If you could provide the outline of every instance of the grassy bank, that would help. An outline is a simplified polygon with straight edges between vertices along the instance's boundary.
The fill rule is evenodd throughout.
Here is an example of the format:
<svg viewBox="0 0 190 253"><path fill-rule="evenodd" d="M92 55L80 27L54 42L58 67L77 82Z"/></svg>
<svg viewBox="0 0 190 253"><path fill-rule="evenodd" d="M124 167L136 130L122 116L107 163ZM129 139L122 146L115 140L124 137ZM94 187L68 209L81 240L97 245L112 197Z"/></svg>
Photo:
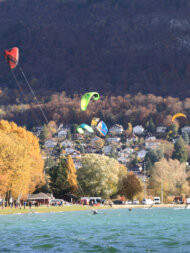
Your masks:
<svg viewBox="0 0 190 253"><path fill-rule="evenodd" d="M7 214L19 214L38 213L45 213L58 212L77 211L81 211L93 209L108 209L131 208L147 208L151 206L149 205L113 205L112 207L108 206L99 206L95 207L78 205L71 205L69 206L52 206L46 207L48 206L32 207L31 209L28 207L27 206L25 210L23 207L21 209L17 208L12 208L8 207L1 209L0 210L0 215ZM153 205L153 208L162 208L185 207L185 203L184 205L163 204L159 204L161 205Z"/></svg>
<svg viewBox="0 0 190 253"><path fill-rule="evenodd" d="M52 206L46 207L48 206L33 207L31 209L28 207L27 206L24 210L23 206L21 209L17 208L12 208L8 207L1 209L0 210L0 215L7 214L20 214L37 213L42 213L59 212L76 211L78 211L89 210L93 208L89 206L75 205L71 205L69 206ZM107 209L111 207L106 206L100 206L98 207L94 207L97 209Z"/></svg>

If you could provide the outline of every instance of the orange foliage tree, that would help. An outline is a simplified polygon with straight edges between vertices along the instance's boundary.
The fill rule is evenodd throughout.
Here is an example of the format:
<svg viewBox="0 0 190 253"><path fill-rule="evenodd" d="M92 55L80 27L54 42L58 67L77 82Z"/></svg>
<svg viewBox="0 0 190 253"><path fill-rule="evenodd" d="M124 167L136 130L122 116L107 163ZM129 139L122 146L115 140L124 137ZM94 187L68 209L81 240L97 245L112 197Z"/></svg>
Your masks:
<svg viewBox="0 0 190 253"><path fill-rule="evenodd" d="M67 163L67 179L71 189L71 192L76 192L78 189L77 179L76 170L72 157L69 155L68 154Z"/></svg>
<svg viewBox="0 0 190 253"><path fill-rule="evenodd" d="M40 153L40 149L37 137L32 134L32 133L21 127L18 127L15 123L2 120L0 122L0 194L5 197L7 195L8 199L12 196L15 199L26 199L28 193L34 192L36 188L44 184L44 173L43 175L44 162L42 158Z"/></svg>

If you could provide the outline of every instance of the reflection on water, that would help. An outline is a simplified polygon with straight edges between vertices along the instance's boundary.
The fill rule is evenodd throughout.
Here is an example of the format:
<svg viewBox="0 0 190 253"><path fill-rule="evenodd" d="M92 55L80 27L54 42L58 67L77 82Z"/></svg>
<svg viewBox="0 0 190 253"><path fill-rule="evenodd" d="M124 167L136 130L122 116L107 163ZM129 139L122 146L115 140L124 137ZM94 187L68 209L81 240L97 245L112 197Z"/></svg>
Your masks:
<svg viewBox="0 0 190 253"><path fill-rule="evenodd" d="M189 218L190 214L190 210L181 210L153 208L149 210L143 209L133 209L130 213L128 209L106 210L100 210L98 215L94 215L89 211L68 212L62 213L36 214L8 215L0 216L0 240L1 244L0 252L62 252L139 252L189 252L190 241L189 237L190 231L190 223Z"/></svg>

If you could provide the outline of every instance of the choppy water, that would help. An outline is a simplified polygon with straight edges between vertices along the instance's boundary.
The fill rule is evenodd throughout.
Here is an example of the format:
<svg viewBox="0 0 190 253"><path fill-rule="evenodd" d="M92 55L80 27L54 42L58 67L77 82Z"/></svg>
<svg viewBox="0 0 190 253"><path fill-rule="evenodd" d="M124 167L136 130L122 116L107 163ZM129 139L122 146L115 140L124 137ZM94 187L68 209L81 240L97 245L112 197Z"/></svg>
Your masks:
<svg viewBox="0 0 190 253"><path fill-rule="evenodd" d="M99 210L99 215L92 215L91 211L86 211L40 214L8 215L0 215L0 252L62 252L66 253L75 252L139 252L190 252L190 210L180 210L152 208L154 209L134 209L128 212L128 209L106 210Z"/></svg>

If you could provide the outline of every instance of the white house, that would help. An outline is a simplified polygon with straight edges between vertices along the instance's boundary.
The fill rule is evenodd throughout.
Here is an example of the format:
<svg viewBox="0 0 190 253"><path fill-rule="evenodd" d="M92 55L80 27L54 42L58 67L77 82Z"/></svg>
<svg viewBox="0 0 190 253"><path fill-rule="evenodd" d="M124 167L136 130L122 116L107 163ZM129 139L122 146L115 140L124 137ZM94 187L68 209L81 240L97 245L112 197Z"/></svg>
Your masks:
<svg viewBox="0 0 190 253"><path fill-rule="evenodd" d="M76 169L78 169L82 167L82 162L78 159L73 159L74 163Z"/></svg>
<svg viewBox="0 0 190 253"><path fill-rule="evenodd" d="M72 147L73 146L73 142L66 139L67 140L62 141L60 144L61 146L68 147Z"/></svg>
<svg viewBox="0 0 190 253"><path fill-rule="evenodd" d="M134 135L130 137L129 136L126 140L126 143L135 142L139 141L138 140L138 137Z"/></svg>
<svg viewBox="0 0 190 253"><path fill-rule="evenodd" d="M114 148L110 145L106 145L108 146L104 146L103 149L103 153L106 155L110 155L112 151L112 148Z"/></svg>
<svg viewBox="0 0 190 253"><path fill-rule="evenodd" d="M119 135L122 134L123 130L124 130L122 125L116 124L109 129L109 133L116 135L119 134Z"/></svg>
<svg viewBox="0 0 190 253"><path fill-rule="evenodd" d="M161 141L159 140L149 140L145 141L145 148L148 149L154 149L158 148L158 147L161 143Z"/></svg>
<svg viewBox="0 0 190 253"><path fill-rule="evenodd" d="M144 159L146 155L147 151L145 150L140 150L137 154L137 158L142 159Z"/></svg>
<svg viewBox="0 0 190 253"><path fill-rule="evenodd" d="M65 129L60 129L62 130L58 131L57 135L59 136L57 137L66 137L68 132L68 129L67 128L63 128Z"/></svg>
<svg viewBox="0 0 190 253"><path fill-rule="evenodd" d="M70 154L73 159L76 158L81 158L81 153L79 151L75 150L74 151L70 153Z"/></svg>
<svg viewBox="0 0 190 253"><path fill-rule="evenodd" d="M188 126L184 126L181 130L182 134L188 133L190 136L190 127Z"/></svg>
<svg viewBox="0 0 190 253"><path fill-rule="evenodd" d="M145 129L141 126L143 125L136 125L138 126L133 127L133 133L139 135L143 134L144 130Z"/></svg>
<svg viewBox="0 0 190 253"><path fill-rule="evenodd" d="M108 144L113 143L117 143L121 140L120 139L119 137L110 137L106 139L106 140Z"/></svg>
<svg viewBox="0 0 190 253"><path fill-rule="evenodd" d="M165 133L167 128L163 126L160 126L156 127L156 133Z"/></svg>
<svg viewBox="0 0 190 253"><path fill-rule="evenodd" d="M75 151L74 148L70 147L67 147L65 150L66 154L68 155L74 152Z"/></svg>
<svg viewBox="0 0 190 253"><path fill-rule="evenodd" d="M54 148L57 144L57 142L51 139L50 139L46 141L45 140L44 146L47 148Z"/></svg>
<svg viewBox="0 0 190 253"><path fill-rule="evenodd" d="M156 140L156 137L154 136L148 136L150 137L146 137L145 140L145 141L152 140Z"/></svg>

